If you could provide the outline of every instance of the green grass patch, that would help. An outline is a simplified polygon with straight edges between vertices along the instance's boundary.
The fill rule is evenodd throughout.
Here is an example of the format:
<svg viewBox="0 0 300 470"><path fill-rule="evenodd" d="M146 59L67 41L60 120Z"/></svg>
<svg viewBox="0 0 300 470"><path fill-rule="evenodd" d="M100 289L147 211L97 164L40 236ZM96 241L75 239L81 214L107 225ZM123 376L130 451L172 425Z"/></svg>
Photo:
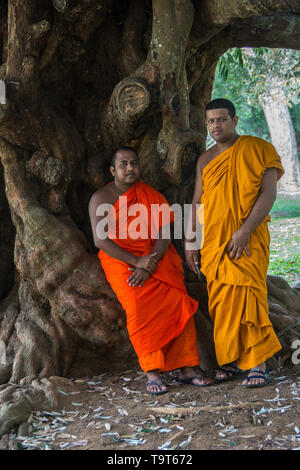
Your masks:
<svg viewBox="0 0 300 470"><path fill-rule="evenodd" d="M274 218L289 218L300 217L300 198L291 198L280 196L278 196L271 210L271 217Z"/></svg>
<svg viewBox="0 0 300 470"><path fill-rule="evenodd" d="M270 249L270 258L268 274L273 275L279 275L292 285L293 285L300 280L300 217L296 218L274 218L271 213L272 220L269 225L269 229L271 238Z"/></svg>
<svg viewBox="0 0 300 470"><path fill-rule="evenodd" d="M295 281L299 278L300 270L300 263L299 256L291 256L288 258L282 259L279 257L275 257L273 256L271 260L270 259L268 274L274 275L278 275L284 278L287 282L291 282Z"/></svg>

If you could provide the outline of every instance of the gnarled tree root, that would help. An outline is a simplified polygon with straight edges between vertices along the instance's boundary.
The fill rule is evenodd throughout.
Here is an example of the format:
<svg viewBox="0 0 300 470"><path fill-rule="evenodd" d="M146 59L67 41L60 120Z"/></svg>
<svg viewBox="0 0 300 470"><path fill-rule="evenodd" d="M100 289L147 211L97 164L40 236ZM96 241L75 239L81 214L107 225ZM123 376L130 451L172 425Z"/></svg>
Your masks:
<svg viewBox="0 0 300 470"><path fill-rule="evenodd" d="M69 408L72 393L83 391L83 385L71 382L72 380L61 377L53 376L46 379L34 379L29 386L19 386L15 384L8 384L0 393L0 439L0 449L10 444L6 435L13 430L18 429L18 435L26 435L30 430L31 415L33 411L48 411Z"/></svg>

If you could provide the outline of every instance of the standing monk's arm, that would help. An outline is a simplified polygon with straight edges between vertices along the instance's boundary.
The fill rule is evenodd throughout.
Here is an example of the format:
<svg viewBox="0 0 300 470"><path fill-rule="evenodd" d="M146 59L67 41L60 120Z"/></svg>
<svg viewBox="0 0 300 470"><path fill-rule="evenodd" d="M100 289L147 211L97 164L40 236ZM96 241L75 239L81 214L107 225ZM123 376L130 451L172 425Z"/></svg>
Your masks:
<svg viewBox="0 0 300 470"><path fill-rule="evenodd" d="M109 204L99 194L95 194L91 199L89 205L89 213L92 230L95 246L103 251L110 256L120 261L122 261L130 265L144 269L149 272L153 272L156 267L155 253L145 256L136 256L120 247L110 239L103 234L101 238L97 232L97 226L106 215L101 216L97 215L97 210L100 205L105 204Z"/></svg>
<svg viewBox="0 0 300 470"><path fill-rule="evenodd" d="M249 257L250 255L249 247L250 235L266 217L269 213L276 199L277 183L277 178L278 170L275 168L268 168L264 174L261 183L260 193L249 215L241 227L233 234L231 242L228 247L227 251L230 252L230 258L239 259L243 250L244 250Z"/></svg>
<svg viewBox="0 0 300 470"><path fill-rule="evenodd" d="M194 192L187 227L186 239L187 243L190 239L191 243L196 237L196 230L197 222L196 224L197 212L197 204L200 204L201 199L203 191L202 184L202 174L200 164L200 157L197 163L196 170L196 176ZM199 264L199 249L187 249L185 244L185 256L187 264L190 270L197 274L196 270L195 265Z"/></svg>

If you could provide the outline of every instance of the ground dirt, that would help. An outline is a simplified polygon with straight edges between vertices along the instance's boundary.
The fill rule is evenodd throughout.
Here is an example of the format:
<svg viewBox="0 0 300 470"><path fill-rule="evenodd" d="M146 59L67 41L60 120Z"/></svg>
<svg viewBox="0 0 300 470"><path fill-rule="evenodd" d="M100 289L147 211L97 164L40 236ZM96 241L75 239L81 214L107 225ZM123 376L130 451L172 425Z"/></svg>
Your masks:
<svg viewBox="0 0 300 470"><path fill-rule="evenodd" d="M73 379L74 384L80 385L81 389L67 397L66 408L55 413L39 412L32 414L31 433L20 438L12 433L8 438L24 449L95 450L156 450L161 449L172 450L176 449L193 450L221 450L300 449L300 421L299 417L300 403L300 364L271 371L272 380L270 384L261 388L246 388L241 385L243 378L239 377L225 383L217 383L203 389L190 385L179 385L174 382L178 371L162 374L163 378L169 389L168 393L158 396L151 396L145 392L145 375L137 370L109 372L92 378Z"/></svg>

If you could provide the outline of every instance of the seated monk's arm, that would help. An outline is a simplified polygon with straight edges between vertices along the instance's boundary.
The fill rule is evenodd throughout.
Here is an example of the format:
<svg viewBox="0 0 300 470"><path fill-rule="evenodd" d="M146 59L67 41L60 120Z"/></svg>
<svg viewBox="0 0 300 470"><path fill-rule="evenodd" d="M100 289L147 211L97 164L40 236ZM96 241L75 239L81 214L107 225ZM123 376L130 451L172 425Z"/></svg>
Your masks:
<svg viewBox="0 0 300 470"><path fill-rule="evenodd" d="M168 226L163 226L159 231L159 233L152 250L151 254L156 257L154 259L158 262L164 255L167 250L169 245L171 242ZM130 269L130 271L133 271L129 278L127 280L130 286L135 287L135 286L142 287L150 275L149 271L147 272L143 269L138 267ZM152 275L155 272L156 268L152 271Z"/></svg>
<svg viewBox="0 0 300 470"><path fill-rule="evenodd" d="M262 180L259 195L249 215L241 227L233 234L231 242L228 247L227 251L230 252L230 258L240 259L243 249L249 257L250 255L249 247L250 235L266 217L269 213L276 199L277 181L278 170L275 168L270 168L265 171Z"/></svg>
<svg viewBox="0 0 300 470"><path fill-rule="evenodd" d="M109 204L101 194L95 193L92 197L89 204L89 213L92 230L95 246L103 251L110 256L118 260L139 268L141 268L151 273L156 269L157 262L155 258L155 253L151 253L150 255L142 256L136 256L129 252L123 249L107 237L103 239L98 236L97 229L97 225L107 215L97 216L97 208L102 204Z"/></svg>
<svg viewBox="0 0 300 470"><path fill-rule="evenodd" d="M155 242L152 250L151 253L156 253L156 258L157 262L163 257L169 246L171 242L170 231L170 227L169 225L165 225L165 226L160 228L158 236Z"/></svg>

